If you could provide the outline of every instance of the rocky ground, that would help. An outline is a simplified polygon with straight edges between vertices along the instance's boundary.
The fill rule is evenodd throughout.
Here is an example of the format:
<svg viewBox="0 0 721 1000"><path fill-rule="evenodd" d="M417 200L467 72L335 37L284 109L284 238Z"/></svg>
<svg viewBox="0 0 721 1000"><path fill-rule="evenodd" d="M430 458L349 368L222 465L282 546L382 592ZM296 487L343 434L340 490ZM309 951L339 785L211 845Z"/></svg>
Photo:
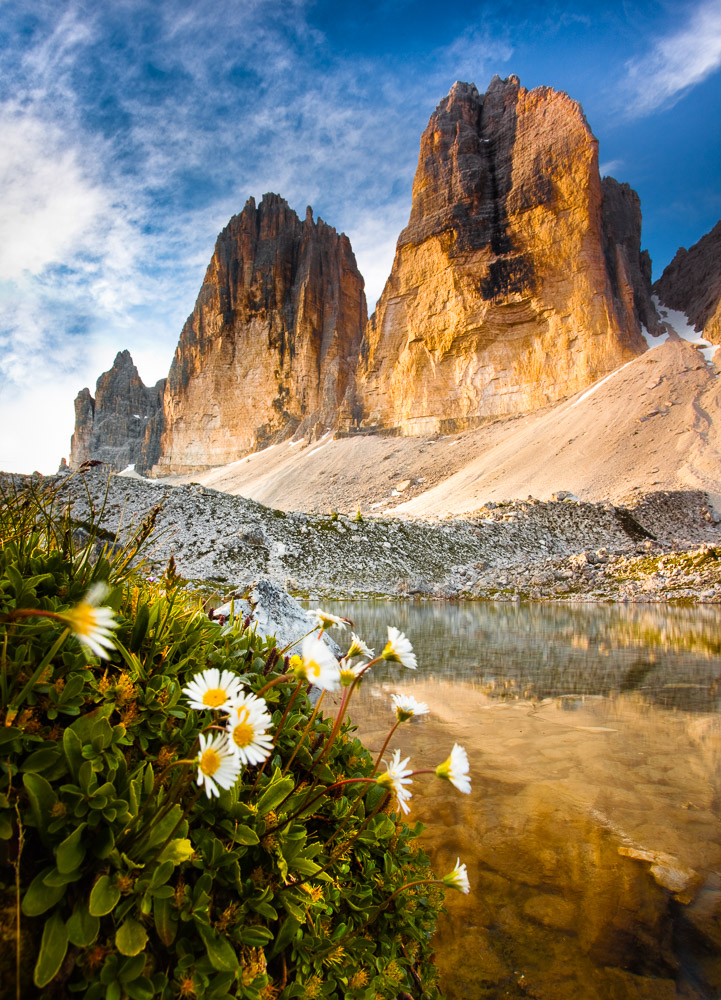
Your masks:
<svg viewBox="0 0 721 1000"><path fill-rule="evenodd" d="M627 505L583 502L572 498L489 503L463 517L427 518L306 514L269 509L254 501L195 485L176 486L103 474L102 468L60 479L62 495L70 495L76 520L86 522L94 508L109 539L125 534L157 508L156 526L149 558L158 567L173 554L180 573L191 580L212 582L220 596L247 589L253 581L265 577L297 594L337 597L379 596L454 599L605 601L696 601L721 603L721 534L718 517L702 491L665 491L649 494Z"/></svg>

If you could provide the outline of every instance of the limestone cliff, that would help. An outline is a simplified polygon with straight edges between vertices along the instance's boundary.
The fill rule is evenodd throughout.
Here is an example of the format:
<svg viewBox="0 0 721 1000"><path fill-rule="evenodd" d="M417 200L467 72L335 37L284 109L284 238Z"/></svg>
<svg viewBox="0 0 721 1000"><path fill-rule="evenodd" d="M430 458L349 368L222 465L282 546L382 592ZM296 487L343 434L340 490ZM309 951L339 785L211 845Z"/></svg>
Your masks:
<svg viewBox="0 0 721 1000"><path fill-rule="evenodd" d="M149 468L158 458L160 443L160 423L162 419L162 396L166 380L161 380L152 387L145 387L129 354L126 350L118 353L110 370L101 375L96 384L96 396L92 397L88 388L81 390L75 401L75 431L72 437L70 467L75 468L90 459L99 459L118 472L132 463L142 470Z"/></svg>
<svg viewBox="0 0 721 1000"><path fill-rule="evenodd" d="M689 249L681 247L654 286L654 291L664 305L684 312L697 331L703 331L706 338L713 343L721 344L721 220L714 228Z"/></svg>
<svg viewBox="0 0 721 1000"><path fill-rule="evenodd" d="M636 323L640 323L653 335L661 334L665 330L651 298L651 285L652 263L648 251L641 249L641 212L639 195L626 183L620 183L608 175L602 179L602 230L604 255L614 299L625 328L632 329Z"/></svg>
<svg viewBox="0 0 721 1000"><path fill-rule="evenodd" d="M546 87L527 91L514 76L504 81L495 76L486 94L479 94L475 86L457 82L435 111L422 137L409 223L399 238L392 271L363 341L359 378L366 425L398 426L405 432L468 427L490 416L528 411L577 391L646 349L639 326L636 286L648 281L648 268L636 248L636 219L617 219L624 196L604 220L596 141L577 102ZM613 248L614 235L621 230L623 239Z"/></svg>
<svg viewBox="0 0 721 1000"><path fill-rule="evenodd" d="M170 371L164 399L164 428L156 473L180 472L231 462L246 453L299 431L309 433L350 419L354 403L353 374L366 318L364 287L348 238L314 217L309 207L302 222L281 197L268 193L257 207L252 197L220 234L193 313L183 328Z"/></svg>

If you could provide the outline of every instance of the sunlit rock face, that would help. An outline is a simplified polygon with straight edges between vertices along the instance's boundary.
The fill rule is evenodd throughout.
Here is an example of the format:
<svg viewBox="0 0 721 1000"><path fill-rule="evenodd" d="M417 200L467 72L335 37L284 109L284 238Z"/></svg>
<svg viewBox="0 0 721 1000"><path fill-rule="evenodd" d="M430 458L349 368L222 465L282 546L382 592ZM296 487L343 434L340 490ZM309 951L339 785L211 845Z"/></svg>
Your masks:
<svg viewBox="0 0 721 1000"><path fill-rule="evenodd" d="M159 454L164 378L150 388L144 385L127 350L118 353L110 370L102 374L96 384L96 394L94 399L87 388L82 389L75 401L75 428L71 444L71 468L76 468L89 459L99 460L108 464L112 469L119 471L132 464L140 468L147 468L157 460Z"/></svg>
<svg viewBox="0 0 721 1000"><path fill-rule="evenodd" d="M681 247L654 286L654 291L665 306L684 312L697 331L704 331L705 338L714 343L721 344L721 220L713 229L688 250Z"/></svg>
<svg viewBox="0 0 721 1000"><path fill-rule="evenodd" d="M435 429L461 429L494 415L527 412L577 391L646 349L639 327L639 309L648 299L650 279L647 259L640 256L640 212L633 192L610 191L615 203L605 217L596 143L579 105L565 94L543 87L528 91L513 76L504 81L495 77L484 95L473 84L456 83L433 114L422 137L409 224L399 237L393 268L364 340L359 377L366 425L400 426L406 434Z"/></svg>
<svg viewBox="0 0 721 1000"><path fill-rule="evenodd" d="M320 220L314 223L311 208L302 222L281 197L269 194L257 206L251 197L241 214L233 217L219 237L193 312L183 328L170 371L164 402L164 430L157 472L179 472L228 463L251 451L298 432L309 433L337 425L340 415L348 423L353 405L353 372L366 319L365 289L348 239Z"/></svg>

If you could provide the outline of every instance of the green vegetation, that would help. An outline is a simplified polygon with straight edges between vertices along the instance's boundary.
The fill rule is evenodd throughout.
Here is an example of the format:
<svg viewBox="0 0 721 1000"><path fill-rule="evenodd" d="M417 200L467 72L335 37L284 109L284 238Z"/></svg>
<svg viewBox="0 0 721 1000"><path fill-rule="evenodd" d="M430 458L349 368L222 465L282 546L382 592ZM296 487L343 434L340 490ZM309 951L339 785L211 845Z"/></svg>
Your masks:
<svg viewBox="0 0 721 1000"><path fill-rule="evenodd" d="M152 514L122 547L102 537L96 516L78 531L57 490L36 484L20 491L6 485L0 499L0 998L77 996L86 1000L143 1000L179 998L278 1000L294 997L438 997L429 944L443 895L416 840L421 829L403 824L388 783L375 780L375 762L340 715L330 720L309 703L306 684L287 672L288 657L239 623L221 627L207 619L171 564L157 581L141 573L141 550L154 525ZM231 671L246 691L261 694L272 723L272 747L262 764L245 764L229 788L204 789L199 743L218 728L219 715L190 708L184 688L200 671ZM459 874L451 873L444 885L458 888ZM106 615L106 627L88 628Z"/></svg>

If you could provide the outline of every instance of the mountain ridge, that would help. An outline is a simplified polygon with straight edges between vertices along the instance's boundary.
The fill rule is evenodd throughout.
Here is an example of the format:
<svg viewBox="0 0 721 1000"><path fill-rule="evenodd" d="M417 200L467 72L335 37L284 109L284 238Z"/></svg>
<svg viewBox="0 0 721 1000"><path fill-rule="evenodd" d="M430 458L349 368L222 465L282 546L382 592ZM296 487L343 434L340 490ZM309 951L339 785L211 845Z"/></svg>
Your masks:
<svg viewBox="0 0 721 1000"><path fill-rule="evenodd" d="M99 378L95 399L86 388L77 396L71 467L97 457L118 470L128 465L155 476L186 475L221 467L287 439L316 439L325 433L398 435L452 433L543 409L594 384L647 350L642 333L656 335L666 329L651 299L651 261L641 246L641 200L628 185L598 174L598 146L580 106L566 94L543 87L528 91L514 77L493 79L484 95L472 84L456 83L432 114L422 138L408 226L400 233L392 271L370 321L362 282L348 238L314 216L309 206L302 221L280 195L266 194L258 206L252 197L220 234L194 310L182 330L168 378L146 390L126 351L119 353L112 370ZM135 426L138 396L151 401L142 413L143 433Z"/></svg>

